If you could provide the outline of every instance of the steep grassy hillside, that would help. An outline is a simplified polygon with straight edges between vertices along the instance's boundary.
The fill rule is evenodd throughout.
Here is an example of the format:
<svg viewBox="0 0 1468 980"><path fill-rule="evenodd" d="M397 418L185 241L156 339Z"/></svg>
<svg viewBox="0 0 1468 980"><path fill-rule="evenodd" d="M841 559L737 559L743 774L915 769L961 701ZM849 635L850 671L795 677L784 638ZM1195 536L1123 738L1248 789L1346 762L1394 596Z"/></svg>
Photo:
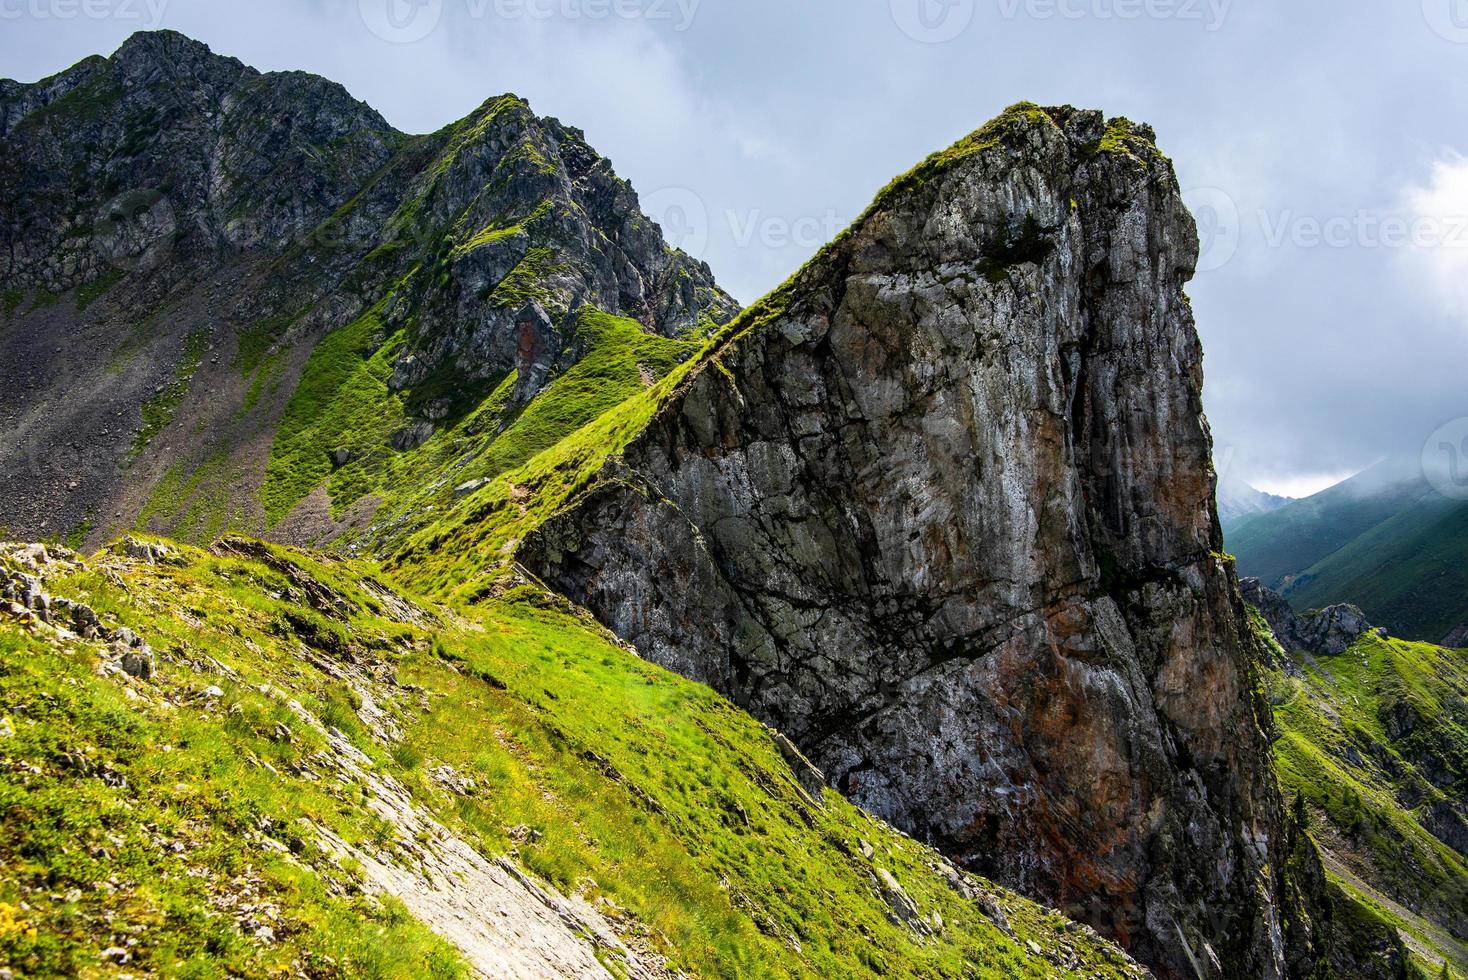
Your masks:
<svg viewBox="0 0 1468 980"><path fill-rule="evenodd" d="M53 627L18 609L0 615L0 961L19 976L167 974L171 975L458 976L485 965L462 933L465 919L522 914L512 899L467 906L476 878L437 882L427 870L473 851L491 872L530 895L505 869L537 879L546 901L584 921L563 943L583 943L616 974L762 978L808 976L1099 977L1140 975L1113 947L1022 900L955 871L931 851L899 835L799 775L771 733L706 689L647 664L537 590L524 586L464 617L439 607L419 606L388 588L369 566L226 538L209 551L131 543L93 557L6 546L5 577L33 596L46 591Z"/></svg>
<svg viewBox="0 0 1468 980"><path fill-rule="evenodd" d="M1427 499L1372 528L1334 553L1304 570L1287 593L1290 601L1300 609L1319 608L1342 600L1359 605L1373 622L1383 624L1398 634L1439 643L1468 622L1468 503Z"/></svg>
<svg viewBox="0 0 1468 980"><path fill-rule="evenodd" d="M491 396L458 421L409 451L389 447L389 436L407 422L400 396L386 384L394 353L405 340L403 332L385 338L377 309L326 338L314 351L287 406L274 441L262 491L268 523L275 526L318 486L324 486L332 514L338 516L371 494L375 508L375 528L395 528L397 518L439 509L530 459L658 381L700 349L699 341L666 338L647 333L637 322L588 307L576 313L568 333L579 357L527 403L514 404L511 397L519 378L512 370L494 386Z"/></svg>
<svg viewBox="0 0 1468 980"><path fill-rule="evenodd" d="M1280 736L1275 747L1281 785L1322 849L1327 867L1345 888L1395 924L1434 976L1445 959L1461 974L1468 973L1468 801L1468 709L1468 662L1460 651L1368 635L1340 657L1319 658L1275 648L1277 668L1267 679ZM1269 628L1257 619L1258 630L1267 635Z"/></svg>
<svg viewBox="0 0 1468 980"><path fill-rule="evenodd" d="M1172 973L1268 974L1288 955L1302 977L1406 977L1405 952L1369 905L1325 886L1308 839L1288 828L1266 759L1253 674L1209 506L1207 427L1196 413L1197 343L1183 293L1194 229L1148 128L1092 112L1021 105L891 183L860 222L785 286L740 316L705 265L671 248L584 135L505 95L432 135L402 135L334 84L298 73L263 74L164 31L37 83L0 85L0 237L7 266L0 387L16 394L0 462L0 517L15 533L93 547L128 529L184 539L127 538L86 558L60 545L0 545L0 966L15 976L598 977L1123 977L1143 971L1095 933L958 869L840 797L792 744L715 693L645 661L527 570L526 537L597 487L635 488L625 467L635 438L685 424L709 450L686 456L803 522L796 496L768 492L775 456L730 456L754 407L802 424L884 389L917 401L801 434L849 438L814 484L846 482L843 459L886 474L914 440L874 441L866 422L925 430L942 465L902 493L961 488L979 457L948 438L959 429L1003 460L1090 462L1074 479L1033 471L1034 494L967 495L980 536L1044 518L1023 546L970 553L942 545L954 524L929 507L933 545L963 576L1029 550L1052 569L1011 612L1023 631L923 637L921 650L883 622L883 642L908 656L939 711L894 723L926 737L908 757L942 796L987 793L965 861L1071 875L1063 901ZM918 337L878 309L836 314L864 261L882 250L910 266L870 298L943 324L944 340L909 361L916 373L845 393L805 375L791 404L758 397L748 340L815 346L815 321ZM1154 547L1124 526L1099 554L1068 552L1102 491L1151 524L1172 524L1191 555L1117 564L1121 552ZM1070 447L1116 430L1148 432L1149 455L1178 469L1132 472ZM1068 259L1098 240L1129 242L1107 282L1079 278ZM1155 376L1145 360L1158 352L1178 384L1141 395L1106 379ZM1004 687L949 684L964 661L1002 664ZM643 564L619 581L629 594L672 590L659 565ZM810 602L779 638L837 638ZM814 556L866 561L877 549L815 535ZM903 596L935 567L919 550L885 595ZM831 657L812 686L836 685L870 666ZM1010 360L979 355L1018 323L1031 324ZM1082 442L1060 393L1086 386ZM662 615L660 623L689 646L699 615ZM937 397L960 361L985 378ZM892 618L947 629L924 601ZM680 401L693 388L718 392L716 413ZM861 508L828 508L831 525L862 525ZM931 213L962 246L941 255ZM1082 597L1084 608L1035 607L1044 596ZM1140 207L1163 233L1135 241ZM1032 369L1062 372L1041 385L1012 383ZM1100 591L1076 583L1076 569L1101 570ZM974 770L942 769L937 755L964 755ZM1069 288L1099 308L1049 300ZM983 716L993 727L952 727L950 718ZM801 568L769 550L765 570ZM1003 398L964 409L979 387ZM719 485L706 499L754 499Z"/></svg>
<svg viewBox="0 0 1468 980"><path fill-rule="evenodd" d="M1240 558L1240 575L1259 578L1271 588L1325 558L1419 499L1426 487L1424 483L1405 472L1377 473L1369 471L1319 493L1235 525L1228 535L1229 550Z"/></svg>
<svg viewBox="0 0 1468 980"><path fill-rule="evenodd" d="M1410 467L1389 462L1314 496L1226 527L1227 548L1238 557L1239 574L1257 578L1282 593L1301 611L1343 602L1360 606L1372 622L1387 627L1394 635L1440 643L1453 631L1468 624L1468 502L1443 499Z"/></svg>

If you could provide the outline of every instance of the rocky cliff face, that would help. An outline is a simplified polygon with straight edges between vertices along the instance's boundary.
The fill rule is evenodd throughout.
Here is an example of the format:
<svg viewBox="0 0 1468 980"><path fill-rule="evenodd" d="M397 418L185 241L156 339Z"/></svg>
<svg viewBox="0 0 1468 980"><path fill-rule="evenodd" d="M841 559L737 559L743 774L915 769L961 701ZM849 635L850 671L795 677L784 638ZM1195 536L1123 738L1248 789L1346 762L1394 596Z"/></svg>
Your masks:
<svg viewBox="0 0 1468 980"><path fill-rule="evenodd" d="M1245 602L1259 610L1282 647L1288 651L1302 651L1321 656L1338 656L1344 653L1364 634L1373 631L1384 637L1386 630L1375 630L1358 607L1347 604L1337 605L1305 614L1297 614L1283 596L1265 587L1256 578L1244 578L1239 583L1241 596Z"/></svg>
<svg viewBox="0 0 1468 980"><path fill-rule="evenodd" d="M677 337L715 328L737 310L705 265L665 246L659 228L640 213L636 194L575 130L535 114L513 95L490 100L471 116L428 136L406 136L333 82L299 72L262 74L179 34L137 34L110 58L92 58L48 80L0 83L0 272L6 287L0 342L0 386L19 395L7 404L0 466L30 475L25 491L0 492L0 525L33 537L132 524L166 473L185 485L205 468L234 473L220 489L241 530L263 530L256 492L278 418L317 339L392 297L382 316L388 333L402 331L389 357L391 390L406 403L410 416L384 452L411 448L486 399L508 372L516 373L512 405L521 408L582 353L572 341L574 313L588 305L634 319L650 334Z"/></svg>
<svg viewBox="0 0 1468 980"><path fill-rule="evenodd" d="M746 330L691 380L578 501L529 539L524 562L652 659L714 686L791 736L845 794L964 862L1101 925L1164 977L1274 977L1286 974L1282 825L1241 608L1214 514L1209 432L1200 407L1200 351L1184 286L1193 271L1198 241L1171 168L1145 128L1076 110L1020 107L895 183L849 232L750 316Z"/></svg>

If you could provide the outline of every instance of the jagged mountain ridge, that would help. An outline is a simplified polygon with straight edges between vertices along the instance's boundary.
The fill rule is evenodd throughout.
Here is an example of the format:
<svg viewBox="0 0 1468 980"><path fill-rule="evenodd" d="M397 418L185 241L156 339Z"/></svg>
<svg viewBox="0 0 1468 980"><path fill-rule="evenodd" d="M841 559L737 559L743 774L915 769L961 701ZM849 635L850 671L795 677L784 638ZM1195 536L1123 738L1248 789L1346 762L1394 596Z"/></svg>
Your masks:
<svg viewBox="0 0 1468 980"><path fill-rule="evenodd" d="M1081 916L1104 908L1111 931L1162 977L1286 975L1282 893L1285 833L1254 698L1250 648L1214 517L1210 442L1200 408L1200 350L1183 290L1196 257L1197 237L1169 165L1144 128L1079 110L1020 107L894 184L856 225L756 314L759 321L679 391L567 510L536 530L520 553L528 567L654 660L714 686L791 736L853 799L952 855Z"/></svg>
<svg viewBox="0 0 1468 980"><path fill-rule="evenodd" d="M958 487L989 503L978 514L999 510L981 471L949 480L922 469L935 449L956 463L974 457L962 440L992 438L993 471L1032 459L1041 469L1068 465L1067 411L1044 407L1035 414L1060 430L1033 449L1022 427L1010 444L929 410L963 412L964 396L945 397L976 331L1005 356L990 361L998 404L959 418L1026 419L1024 410L1005 404L1009 369L1039 371L1038 397L1064 404L1084 362L1078 344L1047 360L1115 270L1122 292L1177 280L1195 243L1168 166L1143 129L1088 113L1020 107L892 184L865 217L779 291L746 312L711 356L509 481L483 489L395 555L391 567L453 595L492 593L512 556L587 607L649 657L714 685L784 728L856 798L967 860L981 862L1081 916L1096 916L1162 975L1302 975L1326 960L1385 977L1405 968L1403 955L1349 939L1379 934L1330 917L1325 878L1306 839L1281 815L1259 729L1268 725L1265 706L1252 697L1251 641L1217 542L1206 432L1197 398L1197 350L1183 300L1137 298L1159 333L1130 351L1170 350L1161 385L1138 380L1140 418L1117 418L1103 379L1094 390L1099 479L1083 496L1119 495L1152 514L1159 499L1178 509L1143 521L1143 539L1116 540L1097 562L1102 594L1120 586L1124 609L1158 599L1146 573L1148 548L1173 549L1199 563L1176 583L1178 604L1138 631L1139 644L1168 643L1189 601L1201 619L1171 646L1176 675L1154 696L1169 702L1159 757L1167 757L1190 698L1200 699L1198 744L1159 767L1191 768L1195 751L1219 751L1236 770L1176 807L1182 822L1218 806L1216 846L1238 864L1222 887L1257 893L1177 899L1171 871L1157 870L1145 902L1132 889L1154 859L1086 840L1083 821L1104 836L1107 820L1094 817L1092 749L1124 729L1128 743L1142 742L1154 692L1131 680L1109 719L1065 681L1067 668L1092 676L1111 657L1137 671L1115 629L1088 651L1084 623L1034 616L1036 635L1016 638L1003 655L961 654L963 602L911 594L964 582L973 558L936 557L966 531L963 504L907 509L880 481L908 481L918 493ZM959 768L1018 741L1017 783L1068 796L1054 835L1034 833L1047 814L1014 808L1014 792L999 766L949 779L923 741L929 725ZM1027 738L982 720L995 704L1022 720L1075 710L1095 726L1068 744L1063 723ZM993 335L1022 321L988 305L1007 292L1054 317L1019 354ZM1072 165L1097 174L1095 210L1121 222L1083 240L1079 202L1065 193ZM988 664L1044 654L1049 629L1070 637L1079 662L987 674ZM1136 430L1168 443L1160 461L1117 463L1103 435ZM854 404L919 400L911 415L892 410L900 443L889 443ZM944 836L927 813L991 807L972 837ZM1022 496L1011 524L995 519L984 534L1030 534L1041 512L1068 526L1060 503L1025 514ZM1057 261L1065 283L1079 251L1095 262L1079 303L1047 279ZM864 690L897 703L880 733L845 697ZM872 529L910 514L934 533L882 535ZM929 648L934 672L905 687L900 670ZM1003 553L1064 564L1064 550L1023 544ZM1196 824L1177 874L1195 895ZM882 754L874 765L847 760L839 745L863 746ZM961 748L973 723L986 724L975 756ZM1058 183L1024 214L1025 195L1048 179ZM916 376L895 381L868 374L884 364L900 375L911 362ZM1208 909L1183 931L1161 919ZM1135 847L1168 839L1141 826ZM1137 311L1117 299L1115 330ZM1042 752L1048 777L1019 760ZM1128 347L1096 340L1105 360ZM1192 432L1157 431L1158 415ZM1102 517L1094 534L1126 536ZM1097 561L1082 537L1076 564ZM1211 661L1209 680L1182 676ZM1128 552L1139 567L1129 574L1115 554ZM954 310L930 323L913 311ZM1148 414L1162 398L1175 398L1173 410ZM530 494L533 507L515 506L516 490ZM1088 243L1055 242L1057 229ZM945 282L962 300L940 299ZM1268 850L1270 871L1253 862Z"/></svg>
<svg viewBox="0 0 1468 980"><path fill-rule="evenodd" d="M406 137L336 84L304 73L258 73L179 34L137 34L109 59L95 58L33 86L10 82L0 92L4 152L0 156L0 225L6 295L0 383L21 395L9 402L0 461L32 478L0 496L0 523L29 536L68 534L95 541L140 519L157 529L202 538L229 526L258 533L282 521L300 500L262 509L266 463L280 418L318 339L376 309L381 323L362 343L384 355L383 387L399 401L392 430L359 451L360 482L372 483L393 452L413 449L484 404L513 374L512 392L496 407L504 417L522 410L553 377L575 365L587 346L576 342L578 311L592 307L633 319L650 335L672 338L708 332L737 310L702 264L668 248L630 189L573 129L535 115L513 95L491 100L469 117L430 136ZM282 537L333 537L341 531L318 512Z"/></svg>

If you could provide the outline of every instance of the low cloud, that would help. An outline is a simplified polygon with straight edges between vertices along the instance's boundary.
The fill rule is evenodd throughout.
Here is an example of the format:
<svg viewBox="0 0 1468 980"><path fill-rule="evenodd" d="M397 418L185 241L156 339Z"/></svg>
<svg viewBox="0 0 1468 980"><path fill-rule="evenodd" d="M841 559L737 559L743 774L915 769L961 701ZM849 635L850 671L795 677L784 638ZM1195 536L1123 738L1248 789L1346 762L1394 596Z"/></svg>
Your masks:
<svg viewBox="0 0 1468 980"><path fill-rule="evenodd" d="M1439 302L1468 330L1468 157L1454 155L1433 164L1427 184L1410 188L1406 195L1407 204L1417 225L1425 229L1433 229L1437 234L1424 236L1413 244L1403 257L1406 271L1428 287Z"/></svg>

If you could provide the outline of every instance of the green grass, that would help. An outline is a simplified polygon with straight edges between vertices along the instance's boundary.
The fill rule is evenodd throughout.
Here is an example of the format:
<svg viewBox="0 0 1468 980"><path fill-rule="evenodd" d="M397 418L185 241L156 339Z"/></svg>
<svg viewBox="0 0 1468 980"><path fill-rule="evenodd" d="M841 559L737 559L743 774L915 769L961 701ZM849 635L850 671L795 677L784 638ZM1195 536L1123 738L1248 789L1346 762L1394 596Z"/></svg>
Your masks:
<svg viewBox="0 0 1468 980"><path fill-rule="evenodd" d="M105 61L94 78L77 86L67 93L25 117L18 128L23 131L32 131L44 128L51 132L72 130L92 122L110 111L122 102L125 91L117 72Z"/></svg>
<svg viewBox="0 0 1468 980"><path fill-rule="evenodd" d="M1395 635L1440 642L1454 629L1468 622L1468 502L1427 498L1396 514L1303 571L1298 585L1287 592L1288 599L1299 608L1318 608L1344 600L1360 606L1372 622L1387 626Z"/></svg>
<svg viewBox="0 0 1468 980"><path fill-rule="evenodd" d="M405 419L401 398L387 388L395 353L402 336L383 342L380 305L350 324L328 334L318 343L278 424L261 493L268 527L276 524L332 472L331 450L342 449L364 454L381 454L390 435Z"/></svg>
<svg viewBox="0 0 1468 980"><path fill-rule="evenodd" d="M1316 495L1251 518L1229 528L1226 536L1228 549L1240 557L1240 574L1260 578L1267 586L1276 587L1285 577L1297 575L1410 505L1421 496L1423 488L1419 480L1398 482L1385 478L1379 480L1369 472ZM1333 601L1348 601L1344 597Z"/></svg>
<svg viewBox="0 0 1468 980"><path fill-rule="evenodd" d="M1428 832L1422 817L1433 804L1447 800L1461 812L1468 762L1468 729L1460 707L1468 693L1468 667L1460 651L1367 635L1342 656L1312 660L1298 657L1302 678L1275 671L1267 680L1280 736L1275 751L1280 781L1287 798L1299 797L1311 812L1312 831L1329 852L1381 895L1417 913L1441 930L1468 920L1468 860ZM1468 971L1459 949L1400 920L1397 925L1453 960L1458 971Z"/></svg>
<svg viewBox="0 0 1468 980"><path fill-rule="evenodd" d="M81 548L86 540L90 535L94 527L94 516L88 515L69 530L66 535L64 541L66 546L75 549Z"/></svg>
<svg viewBox="0 0 1468 980"><path fill-rule="evenodd" d="M547 247L536 247L531 249L515 268L493 289L488 298L493 305L518 310L533 301L540 302L550 310L554 294L546 282L563 267L553 262L553 251Z"/></svg>
<svg viewBox="0 0 1468 980"><path fill-rule="evenodd" d="M99 954L107 947L127 947L132 960L123 971L185 977L266 976L301 968L317 976L465 977L458 955L416 921L359 894L343 872L317 873L304 862L322 862L313 845L297 837L293 822L301 816L334 825L357 840L370 831L324 787L305 780L283 780L264 767L288 768L319 746L304 727L293 746L274 743L262 733L290 713L252 687L177 666L162 688L143 687L140 701L119 684L94 675L95 650L88 644L57 643L0 625L0 715L8 718L16 734L0 742L0 880L0 963L25 976L109 975ZM195 630L176 619L168 591L176 589L194 604L189 616L244 617L254 595L203 572L142 584L156 607L146 612L114 602L102 577L88 572L70 583L74 595L87 597L108 614L121 614L167 646L191 643L231 661L248 652L210 629ZM205 709L192 694L210 682L228 686L228 713ZM256 917L273 927L277 940L265 943L245 928ZM240 910L249 903L272 906L280 915L268 919ZM164 690L182 699L177 709L156 697ZM170 600L168 614L156 606L159 599Z"/></svg>
<svg viewBox="0 0 1468 980"><path fill-rule="evenodd" d="M1468 503L1443 499L1428 486L1417 469L1385 463L1324 492L1230 526L1226 531L1229 548L1239 556L1240 573L1257 577L1278 590L1298 609L1319 608L1339 602L1359 605L1371 621L1397 635L1436 643L1468 620Z"/></svg>
<svg viewBox="0 0 1468 980"><path fill-rule="evenodd" d="M160 655L159 675L148 685L96 675L97 645L53 641L0 620L0 710L18 734L0 741L0 761L10 773L0 787L0 960L30 976L86 973L102 948L133 938L136 971L195 976L265 976L294 962L314 977L461 976L458 957L397 906L361 894L352 862L338 862L316 846L313 824L373 850L394 837L353 786L324 777L323 738L285 706L290 699L346 733L379 775L399 780L418 804L486 855L509 854L549 885L625 911L624 926L690 976L749 978L860 976L987 978L1126 975L1120 955L1090 934L1010 894L985 885L1017 936L1007 936L931 869L937 856L826 791L819 805L805 797L765 729L711 691L644 662L548 597L525 588L473 612L417 625L395 621L361 582L379 574L371 566L267 546L262 560L220 557L184 548L178 560L153 566L105 556L47 583L52 593L77 598L144 635ZM876 867L894 874L935 927L924 939L892 920L874 879ZM230 898L248 888L250 903L276 907L274 942L253 940ZM364 684L402 732L401 742L376 734L359 715ZM447 793L430 774L445 763L478 784L471 797ZM1060 970L1047 960L1063 944L1076 952L1075 971ZM215 704L197 693L212 683L225 692ZM89 761L80 770L61 761L78 753ZM357 671L346 681L330 660Z"/></svg>
<svg viewBox="0 0 1468 980"><path fill-rule="evenodd" d="M194 468L181 461L170 467L156 485L133 525L140 531L163 529L182 540L209 541L228 530L251 530L259 525L238 503L235 491L243 477L227 455L216 453Z"/></svg>
<svg viewBox="0 0 1468 980"><path fill-rule="evenodd" d="M273 525L324 480L336 513L372 494L384 499L382 514L452 506L452 487L476 479L493 480L521 466L629 401L642 397L653 383L668 375L700 349L699 343L650 335L637 322L586 308L578 314L568 342L584 352L576 364L554 379L526 406L514 409L508 402L517 380L513 374L502 378L473 410L435 434L425 445L402 453L384 448L388 437L407 420L403 402L414 392L394 393L387 386L399 339L390 339L374 350L372 344L382 330L375 311L324 339L312 356L279 425L262 491L268 523ZM334 470L328 454L339 447L352 453L348 464Z"/></svg>
<svg viewBox="0 0 1468 980"><path fill-rule="evenodd" d="M948 148L931 155L915 167L892 181L878 194L871 208L853 227L861 225L865 217L897 196L918 190L965 161L1000 146L1006 138L1028 126L1037 125L1054 127L1055 123L1040 106L1024 101L1010 107L994 119Z"/></svg>
<svg viewBox="0 0 1468 980"><path fill-rule="evenodd" d="M128 459L135 460L148 446L154 438L172 423L178 408L189 391L193 378L208 348L210 337L208 330L201 329L188 334L184 341L180 359L175 368L173 379L141 407L143 426L135 437Z"/></svg>
<svg viewBox="0 0 1468 980"><path fill-rule="evenodd" d="M12 320L17 310L24 301L27 295L25 290L11 289L0 294L0 300L3 300L3 311L6 321Z"/></svg>
<svg viewBox="0 0 1468 980"><path fill-rule="evenodd" d="M60 304L64 294L59 292L53 292L39 287L32 294L32 302L26 313L31 313Z"/></svg>
<svg viewBox="0 0 1468 980"><path fill-rule="evenodd" d="M269 357L273 346L300 317L301 313L279 315L262 320L241 331L239 335L235 362L243 376L247 377L256 372Z"/></svg>
<svg viewBox="0 0 1468 980"><path fill-rule="evenodd" d="M402 542L390 564L428 592L445 590L461 598L471 598L486 589L510 564L514 544L588 485L609 457L619 451L644 427L661 405L694 368L710 362L701 354L683 362L650 387L642 389L640 375L634 388L627 360L608 362L607 367L622 377L621 392L602 386L596 375L597 359L569 381L568 389L587 398L562 410L550 405L517 421L508 458L526 457L516 468L496 474L489 485L454 506L430 526ZM558 418L584 422L576 429L562 433L542 422ZM717 341L709 341L701 350L710 351ZM620 401L609 396L628 392Z"/></svg>

